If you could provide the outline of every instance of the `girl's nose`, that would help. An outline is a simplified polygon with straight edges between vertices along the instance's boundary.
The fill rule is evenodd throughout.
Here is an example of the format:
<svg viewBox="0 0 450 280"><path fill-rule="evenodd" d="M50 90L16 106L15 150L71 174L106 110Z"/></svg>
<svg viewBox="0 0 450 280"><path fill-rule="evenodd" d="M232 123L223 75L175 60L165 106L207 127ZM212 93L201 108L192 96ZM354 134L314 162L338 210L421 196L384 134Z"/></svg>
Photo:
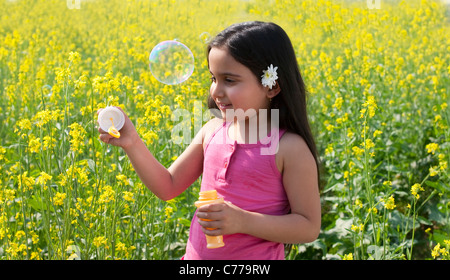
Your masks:
<svg viewBox="0 0 450 280"><path fill-rule="evenodd" d="M223 87L222 87L216 82L217 83L213 83L210 88L210 93L211 97L215 100L219 98L219 99L223 97L224 95Z"/></svg>

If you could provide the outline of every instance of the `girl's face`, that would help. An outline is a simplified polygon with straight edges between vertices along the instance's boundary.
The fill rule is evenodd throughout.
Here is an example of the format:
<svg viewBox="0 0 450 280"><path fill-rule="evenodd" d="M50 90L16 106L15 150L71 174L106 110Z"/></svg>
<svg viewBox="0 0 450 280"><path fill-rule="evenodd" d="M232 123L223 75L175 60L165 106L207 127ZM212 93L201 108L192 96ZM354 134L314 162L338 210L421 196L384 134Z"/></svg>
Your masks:
<svg viewBox="0 0 450 280"><path fill-rule="evenodd" d="M262 86L261 81L245 66L237 61L230 55L226 49L218 48L213 47L210 51L209 56L209 69L212 76L211 81L210 93L217 106L221 111L224 118L226 117L226 111L242 109L246 116L250 117L256 113L257 115L260 109L269 109L269 89Z"/></svg>

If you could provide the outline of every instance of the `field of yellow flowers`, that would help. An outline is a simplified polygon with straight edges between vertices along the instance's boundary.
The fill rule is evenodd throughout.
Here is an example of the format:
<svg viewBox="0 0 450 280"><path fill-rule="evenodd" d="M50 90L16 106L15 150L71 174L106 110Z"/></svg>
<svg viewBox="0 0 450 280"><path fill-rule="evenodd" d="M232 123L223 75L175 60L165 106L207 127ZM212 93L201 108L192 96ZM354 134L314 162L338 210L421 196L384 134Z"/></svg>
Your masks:
<svg viewBox="0 0 450 280"><path fill-rule="evenodd" d="M438 1L415 1L279 0L273 1L245 0L102 0L80 1L50 0L0 0L0 259L177 259L183 255L199 186L198 181L182 195L168 202L159 201L139 180L125 154L120 149L100 143L96 126L96 110L109 105L121 106L129 115L152 153L167 167L185 149L185 143L174 142L170 134L177 121L172 115L176 109L185 109L195 114L194 102L203 102L205 111L210 80L205 57L205 46L209 38L232 23L251 20L273 21L282 26L291 37L309 93L309 114L319 148L322 167L322 230L318 239L310 244L295 244L287 253L287 259L450 259L450 174L447 167L450 157L450 115L448 106L450 93L450 10ZM149 52L160 41L176 39L190 47L195 57L195 70L190 79L181 84L170 86L162 84L151 75L148 63Z"/></svg>

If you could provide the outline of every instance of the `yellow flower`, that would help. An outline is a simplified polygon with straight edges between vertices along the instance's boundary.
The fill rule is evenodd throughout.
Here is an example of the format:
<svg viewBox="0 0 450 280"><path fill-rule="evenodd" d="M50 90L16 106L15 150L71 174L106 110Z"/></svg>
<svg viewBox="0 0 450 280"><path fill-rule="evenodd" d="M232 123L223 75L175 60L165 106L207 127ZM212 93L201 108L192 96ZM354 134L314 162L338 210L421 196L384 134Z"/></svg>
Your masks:
<svg viewBox="0 0 450 280"><path fill-rule="evenodd" d="M63 193L57 192L53 198L53 204L57 206L59 206L63 205L64 200L66 197L67 196L66 193Z"/></svg>
<svg viewBox="0 0 450 280"><path fill-rule="evenodd" d="M341 124L347 121L348 121L349 114L347 113L346 112L342 118L337 118L336 121L338 124Z"/></svg>
<svg viewBox="0 0 450 280"><path fill-rule="evenodd" d="M350 173L349 171L344 171L344 180L345 178L348 182L349 181Z"/></svg>
<svg viewBox="0 0 450 280"><path fill-rule="evenodd" d="M395 204L395 200L392 194L387 200L386 202L386 200L382 198L380 201L384 203L384 207L389 210L391 210L395 209L396 205Z"/></svg>
<svg viewBox="0 0 450 280"><path fill-rule="evenodd" d="M17 254L19 251L19 247L17 243L13 242L12 242L8 245L10 246L6 249L6 253L13 257L17 257L19 255Z"/></svg>
<svg viewBox="0 0 450 280"><path fill-rule="evenodd" d="M41 185L45 185L47 181L51 180L52 178L52 176L43 171L39 174L41 175L37 178L36 183L40 184Z"/></svg>
<svg viewBox="0 0 450 280"><path fill-rule="evenodd" d="M81 89L85 86L88 79L87 79L86 75L81 75L78 80L74 81L74 85L76 89ZM82 114L84 115L83 112Z"/></svg>
<svg viewBox="0 0 450 280"><path fill-rule="evenodd" d="M31 252L31 255L30 260L34 260L33 259L37 260L41 260L43 259L39 256L39 252Z"/></svg>
<svg viewBox="0 0 450 280"><path fill-rule="evenodd" d="M95 237L93 241L94 246L98 248L101 246L105 246L105 248L108 248L107 243L107 238L103 236L98 236L100 237Z"/></svg>
<svg viewBox="0 0 450 280"><path fill-rule="evenodd" d="M142 131L142 137L143 139L147 145L151 144L156 140L158 140L158 134L151 130L145 131L143 128Z"/></svg>
<svg viewBox="0 0 450 280"><path fill-rule="evenodd" d="M443 171L447 170L448 166L448 162L443 160L440 160L439 163L440 170Z"/></svg>
<svg viewBox="0 0 450 280"><path fill-rule="evenodd" d="M27 255L26 248L27 250L27 246L25 244L21 244L20 246L19 244L18 252L22 252L22 255L25 256Z"/></svg>
<svg viewBox="0 0 450 280"><path fill-rule="evenodd" d="M55 67L55 72L56 76L55 79L58 83L63 84L66 79L70 74L70 70L69 68Z"/></svg>
<svg viewBox="0 0 450 280"><path fill-rule="evenodd" d="M351 230L355 232L355 233L363 231L364 227L364 225L363 224L355 225L352 224L351 226Z"/></svg>
<svg viewBox="0 0 450 280"><path fill-rule="evenodd" d="M331 155L333 152L333 148L332 144L328 144L327 148L325 150L325 155Z"/></svg>
<svg viewBox="0 0 450 280"><path fill-rule="evenodd" d="M368 96L367 100L363 103L363 107L367 108L369 113L369 118L372 118L375 114L375 110L378 108L376 103L375 100L374 96L370 96L372 95ZM361 119L366 112L366 109L363 109L359 112L361 112L361 117L360 115Z"/></svg>
<svg viewBox="0 0 450 280"><path fill-rule="evenodd" d="M382 134L382 131L378 130L375 130L373 134L373 138L376 138L377 136Z"/></svg>
<svg viewBox="0 0 450 280"><path fill-rule="evenodd" d="M352 128L348 128L347 131L347 137L351 139L352 137L353 139L354 133L351 129Z"/></svg>
<svg viewBox="0 0 450 280"><path fill-rule="evenodd" d="M6 149L4 147L0 146L0 160L2 160L6 159L4 155L5 155L6 151Z"/></svg>
<svg viewBox="0 0 450 280"><path fill-rule="evenodd" d="M431 177L436 176L439 172L439 170L437 166L433 166L429 168L429 172Z"/></svg>
<svg viewBox="0 0 450 280"><path fill-rule="evenodd" d="M428 153L436 154L434 153L439 149L439 145L436 143L429 143L431 144L427 144L426 147Z"/></svg>
<svg viewBox="0 0 450 280"><path fill-rule="evenodd" d="M184 108L185 107L184 104L184 96L182 95L176 95L175 100L174 98L175 103L177 103L180 108Z"/></svg>
<svg viewBox="0 0 450 280"><path fill-rule="evenodd" d="M107 171L111 173L113 172L117 169L117 165L115 163L111 163L111 168Z"/></svg>
<svg viewBox="0 0 450 280"><path fill-rule="evenodd" d="M48 110L42 110L44 111L39 111L33 118L33 119L31 120L36 121L36 126L41 127L47 123L52 119L52 115L50 111Z"/></svg>
<svg viewBox="0 0 450 280"><path fill-rule="evenodd" d="M28 188L26 189L31 189L35 182L35 179L33 177L29 177L27 176L28 172L26 170L23 174L18 176L18 183L19 187L25 186L24 187Z"/></svg>
<svg viewBox="0 0 450 280"><path fill-rule="evenodd" d="M114 198L115 192L110 185L107 185L102 188L103 191L99 197L99 202L102 203L107 203L111 201L114 201Z"/></svg>
<svg viewBox="0 0 450 280"><path fill-rule="evenodd" d="M116 175L116 179L120 182L121 182L125 185L129 185L129 183L126 176L122 174L118 174L120 175Z"/></svg>
<svg viewBox="0 0 450 280"><path fill-rule="evenodd" d="M20 230L18 231L17 231L15 235L16 239L18 239L18 240L22 238L24 235L25 237L25 232L21 230Z"/></svg>
<svg viewBox="0 0 450 280"><path fill-rule="evenodd" d="M392 186L392 182L388 180L389 181L384 181L383 184L383 186Z"/></svg>
<svg viewBox="0 0 450 280"><path fill-rule="evenodd" d="M449 253L446 248L442 248L440 247L440 243L438 243L433 249L431 254L434 259L435 259L441 255L444 256L444 257L449 255ZM448 245L448 240L443 241Z"/></svg>
<svg viewBox="0 0 450 280"><path fill-rule="evenodd" d="M119 251L124 251L125 253L126 249L126 245L123 243L119 241L116 245L116 250Z"/></svg>
<svg viewBox="0 0 450 280"><path fill-rule="evenodd" d="M324 124L327 130L331 132L333 132L335 128L336 127L328 122L330 121L325 121Z"/></svg>
<svg viewBox="0 0 450 280"><path fill-rule="evenodd" d="M342 105L344 101L342 97L338 97L338 99L337 97L333 106L334 107L338 110L340 111L342 107Z"/></svg>
<svg viewBox="0 0 450 280"><path fill-rule="evenodd" d="M362 149L356 146L355 146L353 147L352 148L353 152L357 157L363 154L364 153L364 149Z"/></svg>
<svg viewBox="0 0 450 280"><path fill-rule="evenodd" d="M28 119L21 119L16 123L16 127L14 131L15 133L19 131L26 130L31 130L31 121Z"/></svg>
<svg viewBox="0 0 450 280"><path fill-rule="evenodd" d="M173 212L173 208L171 206L167 206L165 209L165 215L168 217L166 218L170 218Z"/></svg>
<svg viewBox="0 0 450 280"><path fill-rule="evenodd" d="M71 52L70 51L68 60L73 63L78 63L76 62L80 61L80 54L77 52Z"/></svg>
<svg viewBox="0 0 450 280"><path fill-rule="evenodd" d="M375 145L371 139L366 139L366 141L362 144L365 149L370 149L374 147Z"/></svg>
<svg viewBox="0 0 450 280"><path fill-rule="evenodd" d="M165 222L167 222L165 223L169 222L170 217L171 218L174 211L173 207L169 206L166 206L164 211L166 216ZM170 202L169 200L168 202Z"/></svg>
<svg viewBox="0 0 450 280"><path fill-rule="evenodd" d="M84 146L84 138L86 134L85 130L81 125L77 123L72 123L74 124L69 125L70 130L69 134L71 137L70 143L71 145L70 150L72 151L81 153Z"/></svg>
<svg viewBox="0 0 450 280"><path fill-rule="evenodd" d="M364 108L360 110L360 118L364 118L364 116L367 110L365 109L367 108Z"/></svg>
<svg viewBox="0 0 450 280"><path fill-rule="evenodd" d="M424 190L421 186L421 185L417 183L412 186L411 185L411 190L410 190L412 195L417 199L421 198L419 197L421 196L417 193L420 191L424 191Z"/></svg>
<svg viewBox="0 0 450 280"><path fill-rule="evenodd" d="M39 235L37 234L35 233L37 232L31 231L29 233L31 236L32 242L33 244L37 244L39 240Z"/></svg>
<svg viewBox="0 0 450 280"><path fill-rule="evenodd" d="M350 253L348 254L347 254L343 256L343 260L353 260L353 255L354 254Z"/></svg>
<svg viewBox="0 0 450 280"><path fill-rule="evenodd" d="M439 249L441 248L441 244L438 243L435 247L434 245L433 251L431 251L431 255L434 259L438 257L439 257Z"/></svg>
<svg viewBox="0 0 450 280"><path fill-rule="evenodd" d="M123 198L127 201L133 202L135 201L133 197L133 193L132 192L124 191L123 194Z"/></svg>
<svg viewBox="0 0 450 280"><path fill-rule="evenodd" d="M30 137L28 143L28 148L31 153L39 153L40 151L41 143L39 138L35 138L35 137L30 135Z"/></svg>
<svg viewBox="0 0 450 280"><path fill-rule="evenodd" d="M56 139L51 137L47 135L43 137L43 147L42 147L44 151L51 148L55 148L56 146Z"/></svg>
<svg viewBox="0 0 450 280"><path fill-rule="evenodd" d="M448 106L446 102L445 102L441 104L441 110L444 111L445 111L445 110Z"/></svg>

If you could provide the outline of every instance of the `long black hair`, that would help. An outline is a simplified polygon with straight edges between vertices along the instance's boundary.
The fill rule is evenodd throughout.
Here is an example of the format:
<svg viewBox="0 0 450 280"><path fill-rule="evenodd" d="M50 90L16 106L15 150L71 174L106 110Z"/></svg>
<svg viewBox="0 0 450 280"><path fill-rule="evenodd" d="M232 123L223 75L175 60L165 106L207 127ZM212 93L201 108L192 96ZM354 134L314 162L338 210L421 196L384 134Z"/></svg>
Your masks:
<svg viewBox="0 0 450 280"><path fill-rule="evenodd" d="M304 139L315 159L319 173L319 166L316 145L310 127L307 115L307 102L306 97L307 91L299 69L294 49L288 36L284 30L276 24L269 22L252 21L250 22L238 23L230 26L221 32L211 40L207 47L207 58L212 48L225 48L234 59L245 66L250 69L259 80L264 72L271 64L277 68L278 78L277 82L281 90L272 100L270 104L270 109L279 109L279 128L298 134ZM208 99L208 105L210 109L218 109L214 101L209 94Z"/></svg>

